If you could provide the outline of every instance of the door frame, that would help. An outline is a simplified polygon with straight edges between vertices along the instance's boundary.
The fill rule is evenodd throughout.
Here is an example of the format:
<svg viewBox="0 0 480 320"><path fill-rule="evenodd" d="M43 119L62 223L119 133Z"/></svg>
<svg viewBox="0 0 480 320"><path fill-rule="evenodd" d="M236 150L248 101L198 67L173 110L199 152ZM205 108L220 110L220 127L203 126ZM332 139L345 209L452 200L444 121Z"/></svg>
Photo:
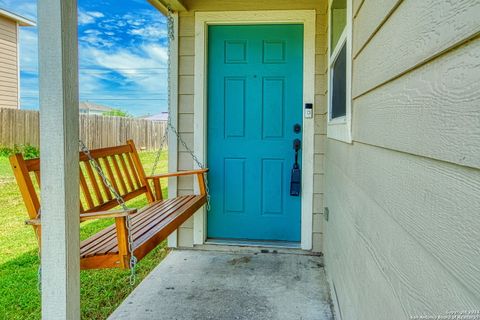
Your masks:
<svg viewBox="0 0 480 320"><path fill-rule="evenodd" d="M194 151L202 163L206 163L208 142L207 138L207 78L208 40L207 33L209 25L256 24L292 24L296 23L304 25L303 94L303 106L307 103L314 103L315 93L315 26L316 14L315 10L279 10L277 11L233 11L199 12L195 13L195 68L194 79ZM314 115L309 119L303 118L302 143L302 183L301 216L301 249L306 250L312 250L313 212L314 138ZM207 218L206 209L202 208L194 215L193 228L193 239L195 245L204 244L207 234ZM195 192L198 192L198 187L195 187Z"/></svg>

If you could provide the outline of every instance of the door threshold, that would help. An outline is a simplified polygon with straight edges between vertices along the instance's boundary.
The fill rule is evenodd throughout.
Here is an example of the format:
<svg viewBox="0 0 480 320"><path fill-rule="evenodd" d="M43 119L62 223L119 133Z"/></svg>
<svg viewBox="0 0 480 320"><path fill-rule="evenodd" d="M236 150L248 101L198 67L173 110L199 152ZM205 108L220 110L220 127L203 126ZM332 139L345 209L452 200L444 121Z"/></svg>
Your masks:
<svg viewBox="0 0 480 320"><path fill-rule="evenodd" d="M322 256L321 253L303 250L298 243L270 241L271 242L255 241L230 240L218 239L209 239L204 244L198 245L194 245L194 250L224 252L236 254L251 254L255 255L260 254L291 254L295 255ZM178 248L175 250L190 250L187 248Z"/></svg>
<svg viewBox="0 0 480 320"><path fill-rule="evenodd" d="M225 246L248 247L256 247L269 248L290 249L301 249L301 242L277 241L262 241L250 240L228 239L207 239L205 242L206 245L220 245Z"/></svg>

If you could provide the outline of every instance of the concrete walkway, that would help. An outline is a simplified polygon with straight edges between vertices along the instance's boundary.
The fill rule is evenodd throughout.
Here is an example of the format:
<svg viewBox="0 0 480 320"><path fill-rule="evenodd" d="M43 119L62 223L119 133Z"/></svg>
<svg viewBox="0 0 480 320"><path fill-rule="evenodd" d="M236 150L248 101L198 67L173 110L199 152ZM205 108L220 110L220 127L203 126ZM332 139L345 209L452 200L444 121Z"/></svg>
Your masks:
<svg viewBox="0 0 480 320"><path fill-rule="evenodd" d="M130 319L219 320L316 320L333 319L330 305L329 292L321 257L295 254L273 253L263 253L259 250L241 253L188 250L174 250L133 292L108 319Z"/></svg>

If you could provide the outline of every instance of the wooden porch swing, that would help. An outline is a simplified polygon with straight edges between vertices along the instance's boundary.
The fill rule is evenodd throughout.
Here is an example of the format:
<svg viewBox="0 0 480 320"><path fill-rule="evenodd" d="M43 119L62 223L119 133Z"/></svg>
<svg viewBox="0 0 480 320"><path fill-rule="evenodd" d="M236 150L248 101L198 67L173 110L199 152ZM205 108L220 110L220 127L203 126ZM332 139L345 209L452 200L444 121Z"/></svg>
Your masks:
<svg viewBox="0 0 480 320"><path fill-rule="evenodd" d="M133 141L129 140L126 145L92 150L87 154L80 152L80 222L97 219L114 218L115 224L106 228L81 242L80 255L81 269L116 268L134 268L136 261L141 259L157 246L207 202L206 184L204 175L209 169L197 170L147 176L141 163ZM40 159L25 160L20 153L9 158L30 219L25 222L32 225L40 247L41 239L41 214L38 187L35 187L34 180L40 186ZM163 199L160 178L196 175L200 194L180 196L170 199ZM125 202L144 195L149 203L140 210L127 208L123 203L123 210L110 210L120 205L117 196ZM92 165L92 159L104 168L107 182ZM108 183L110 183L117 195L109 189ZM135 261L132 266L132 256Z"/></svg>

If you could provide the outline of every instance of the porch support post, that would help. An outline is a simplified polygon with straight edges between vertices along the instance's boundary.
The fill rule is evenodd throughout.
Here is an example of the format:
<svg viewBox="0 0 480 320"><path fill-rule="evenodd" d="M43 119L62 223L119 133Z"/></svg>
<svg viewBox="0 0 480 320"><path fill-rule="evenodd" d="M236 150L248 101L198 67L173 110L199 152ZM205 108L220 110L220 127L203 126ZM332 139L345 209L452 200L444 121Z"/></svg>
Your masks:
<svg viewBox="0 0 480 320"><path fill-rule="evenodd" d="M168 116L172 124L176 128L178 128L178 67L179 63L178 59L179 33L178 34L179 26L179 21L178 12L172 13L174 38L170 41L170 57L169 55L170 62L169 77L168 77L170 93L170 113ZM178 172L178 140L177 135L170 130L168 132L168 172ZM168 190L169 198L177 197L177 189L178 177L168 178ZM178 246L178 232L177 230L168 236L168 247L175 248Z"/></svg>
<svg viewBox="0 0 480 320"><path fill-rule="evenodd" d="M40 116L41 174L42 242L42 319L80 319L80 279L79 246L79 180L78 151L79 124L77 17L77 0L38 0Z"/></svg>

